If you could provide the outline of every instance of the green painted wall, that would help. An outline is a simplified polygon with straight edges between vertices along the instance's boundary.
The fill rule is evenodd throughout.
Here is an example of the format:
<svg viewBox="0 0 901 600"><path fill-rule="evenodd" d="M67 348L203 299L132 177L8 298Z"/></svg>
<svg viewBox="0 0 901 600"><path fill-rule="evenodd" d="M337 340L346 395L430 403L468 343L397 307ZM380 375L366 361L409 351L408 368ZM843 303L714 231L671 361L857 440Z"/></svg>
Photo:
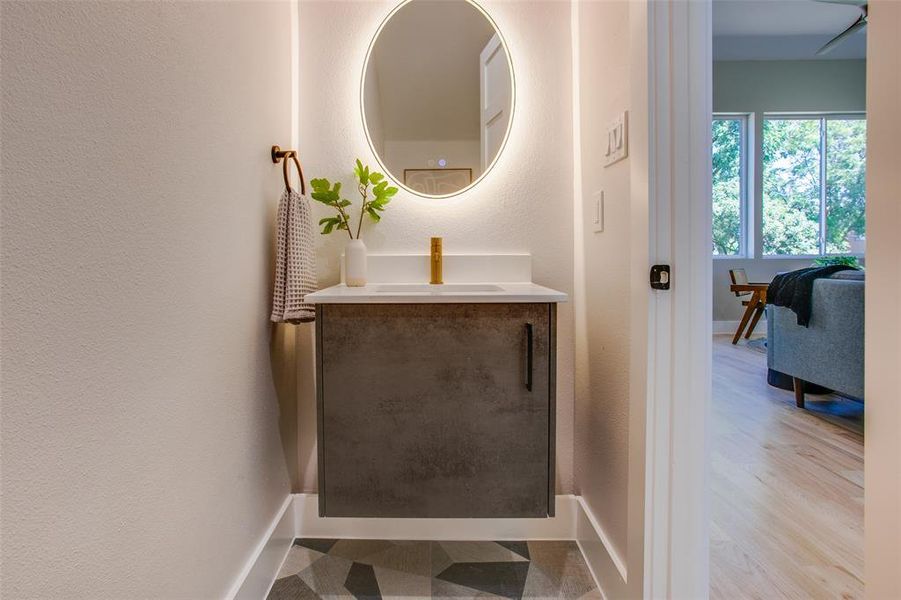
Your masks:
<svg viewBox="0 0 901 600"><path fill-rule="evenodd" d="M820 61L733 61L715 62L713 69L713 107L714 112L835 111L864 111L866 106L866 60L824 60Z"/></svg>

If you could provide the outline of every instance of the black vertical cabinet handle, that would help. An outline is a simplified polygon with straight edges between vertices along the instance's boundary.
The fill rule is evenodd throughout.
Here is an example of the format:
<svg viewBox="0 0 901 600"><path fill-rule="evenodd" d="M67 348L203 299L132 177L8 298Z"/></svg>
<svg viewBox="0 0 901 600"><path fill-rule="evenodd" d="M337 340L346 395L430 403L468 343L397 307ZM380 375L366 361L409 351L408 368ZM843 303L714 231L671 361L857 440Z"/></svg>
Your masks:
<svg viewBox="0 0 901 600"><path fill-rule="evenodd" d="M526 388L528 391L532 391L533 383L533 326L530 322L525 324L527 343L527 355L526 378Z"/></svg>

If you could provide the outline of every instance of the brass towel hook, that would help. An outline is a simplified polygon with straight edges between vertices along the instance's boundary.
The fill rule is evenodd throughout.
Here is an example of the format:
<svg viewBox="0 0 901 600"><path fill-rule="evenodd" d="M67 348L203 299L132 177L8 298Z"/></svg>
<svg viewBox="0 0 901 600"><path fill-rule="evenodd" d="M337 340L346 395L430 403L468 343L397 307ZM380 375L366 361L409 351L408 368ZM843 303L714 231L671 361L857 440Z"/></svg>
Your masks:
<svg viewBox="0 0 901 600"><path fill-rule="evenodd" d="M273 163L283 162L283 175L286 188L290 191L292 190L289 177L288 168L289 159L293 160L297 168L300 182L300 193L304 196L306 192L303 171L295 150L281 150L278 145L273 145L271 151L271 156Z"/></svg>

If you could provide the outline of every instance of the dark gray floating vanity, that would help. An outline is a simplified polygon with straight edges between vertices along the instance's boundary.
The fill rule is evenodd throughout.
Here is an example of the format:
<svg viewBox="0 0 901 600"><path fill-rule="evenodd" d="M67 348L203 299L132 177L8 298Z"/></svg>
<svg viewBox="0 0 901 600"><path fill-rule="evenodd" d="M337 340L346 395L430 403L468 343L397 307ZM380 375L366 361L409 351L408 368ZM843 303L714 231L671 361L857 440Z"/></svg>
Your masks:
<svg viewBox="0 0 901 600"><path fill-rule="evenodd" d="M360 303L328 302L329 295L317 301L316 339L318 412L319 512L325 517L545 517L554 515L556 302L502 301L497 293L495 301L443 298L441 302L419 301Z"/></svg>

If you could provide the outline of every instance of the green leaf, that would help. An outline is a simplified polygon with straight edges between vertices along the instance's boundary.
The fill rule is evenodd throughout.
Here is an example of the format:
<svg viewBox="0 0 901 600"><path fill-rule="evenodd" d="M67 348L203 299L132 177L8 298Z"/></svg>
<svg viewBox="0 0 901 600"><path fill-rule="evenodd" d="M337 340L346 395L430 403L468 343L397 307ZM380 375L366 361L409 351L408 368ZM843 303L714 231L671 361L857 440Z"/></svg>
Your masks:
<svg viewBox="0 0 901 600"><path fill-rule="evenodd" d="M352 202L346 199L342 199L339 203L338 205L343 208L352 205Z"/></svg>
<svg viewBox="0 0 901 600"><path fill-rule="evenodd" d="M372 219L375 222L379 222L381 217L380 216L373 207L368 207L366 211Z"/></svg>
<svg viewBox="0 0 901 600"><path fill-rule="evenodd" d="M331 189L331 185L328 179L322 178L317 178L310 181L312 188L316 191L326 191Z"/></svg>
<svg viewBox="0 0 901 600"><path fill-rule="evenodd" d="M322 228L322 234L330 234L337 226L340 230L342 224L342 220L338 217L327 217L320 220L319 224Z"/></svg>
<svg viewBox="0 0 901 600"><path fill-rule="evenodd" d="M334 206L338 199L337 195L330 191L316 191L311 194L311 197L315 200L330 206Z"/></svg>
<svg viewBox="0 0 901 600"><path fill-rule="evenodd" d="M376 172L372 172L369 177L369 181L374 184L378 184L384 179L384 175L382 173Z"/></svg>
<svg viewBox="0 0 901 600"><path fill-rule="evenodd" d="M354 172L355 176L359 183L363 186L368 186L369 182L369 167L363 165L360 159L356 159L355 164Z"/></svg>

